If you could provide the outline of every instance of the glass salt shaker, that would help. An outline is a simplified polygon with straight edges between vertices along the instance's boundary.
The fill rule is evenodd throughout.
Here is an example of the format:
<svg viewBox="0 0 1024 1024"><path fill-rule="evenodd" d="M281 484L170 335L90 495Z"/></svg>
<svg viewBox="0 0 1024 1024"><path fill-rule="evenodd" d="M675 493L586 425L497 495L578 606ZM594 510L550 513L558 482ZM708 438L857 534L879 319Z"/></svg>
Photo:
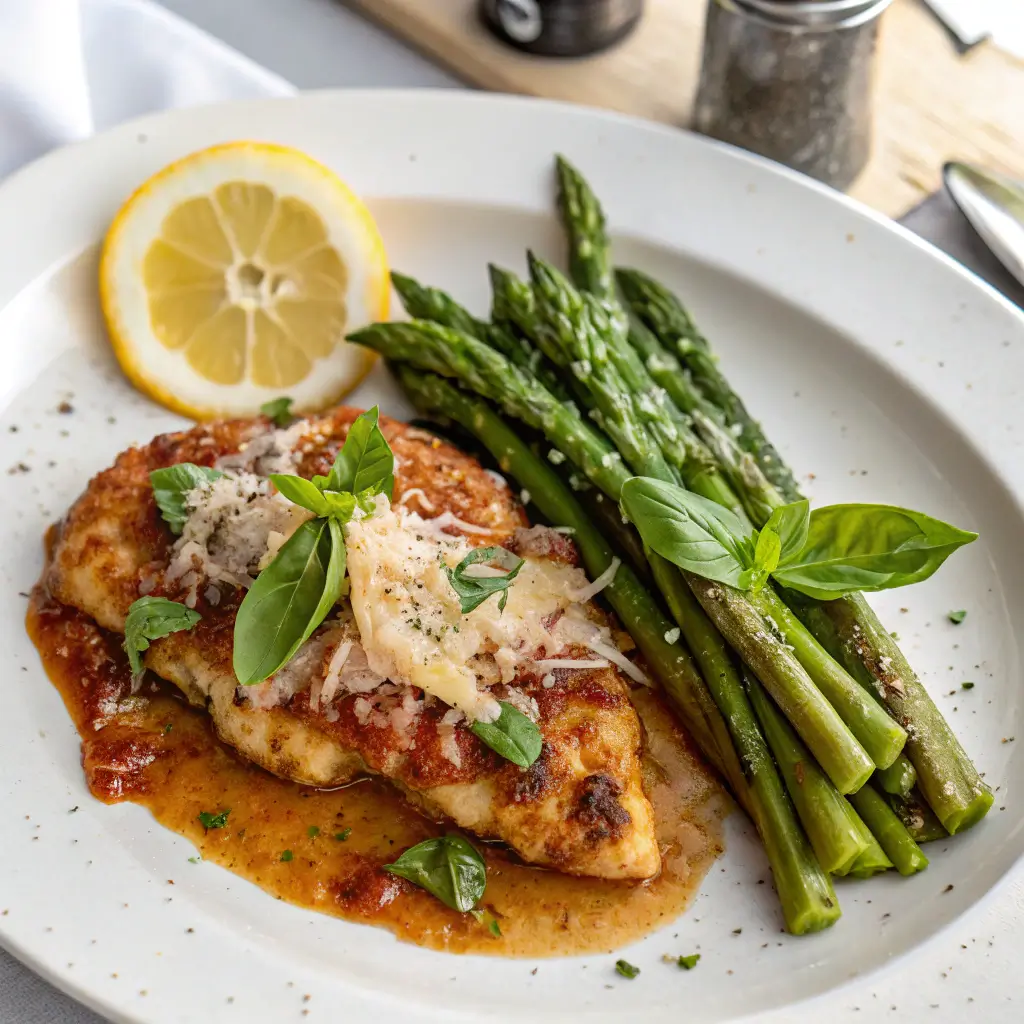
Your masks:
<svg viewBox="0 0 1024 1024"><path fill-rule="evenodd" d="M862 170L870 154L872 126L872 71L879 17L892 0L709 0L702 67L694 113L694 127L704 134L763 155L843 190L848 187Z"/></svg>

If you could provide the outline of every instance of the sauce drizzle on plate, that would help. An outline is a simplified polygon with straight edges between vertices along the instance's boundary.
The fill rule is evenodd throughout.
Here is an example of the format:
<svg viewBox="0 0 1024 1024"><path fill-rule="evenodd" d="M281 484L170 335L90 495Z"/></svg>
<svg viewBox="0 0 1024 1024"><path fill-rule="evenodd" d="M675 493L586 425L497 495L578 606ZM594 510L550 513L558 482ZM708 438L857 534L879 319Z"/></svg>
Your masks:
<svg viewBox="0 0 1024 1024"><path fill-rule="evenodd" d="M91 793L104 802L130 801L146 807L161 824L195 843L198 856L240 875L276 898L351 921L386 927L403 940L449 952L538 957L607 952L636 940L681 915L722 846L722 821L729 803L656 695L640 687L632 694L646 731L645 786L654 806L664 865L659 876L643 884L578 878L524 865L501 845L477 842L489 869L483 921L450 910L430 895L382 869L406 848L445 829L416 812L388 782L372 778L329 792L284 781L242 760L216 738L206 715L189 706L174 687L148 674L139 695L131 695L130 672L118 637L99 628L90 618L55 602L37 585L30 600L27 629L82 738L82 761ZM216 815L229 810L223 827L203 829L199 814ZM487 926L492 916L499 923L500 937ZM181 871L203 869L185 862Z"/></svg>

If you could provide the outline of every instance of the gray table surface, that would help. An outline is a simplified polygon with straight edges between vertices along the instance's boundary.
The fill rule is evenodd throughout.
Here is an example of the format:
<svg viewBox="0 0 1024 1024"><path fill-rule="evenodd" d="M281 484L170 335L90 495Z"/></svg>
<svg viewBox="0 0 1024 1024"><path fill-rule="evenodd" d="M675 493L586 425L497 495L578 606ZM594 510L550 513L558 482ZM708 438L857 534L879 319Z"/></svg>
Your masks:
<svg viewBox="0 0 1024 1024"><path fill-rule="evenodd" d="M162 0L162 4L303 89L338 87L463 87L461 82L391 36L333 0L174 0ZM57 990L0 949L0 1021L4 1024L102 1024L102 1018ZM944 194L933 196L905 218L906 225L951 253L1024 306L1024 293L983 246Z"/></svg>

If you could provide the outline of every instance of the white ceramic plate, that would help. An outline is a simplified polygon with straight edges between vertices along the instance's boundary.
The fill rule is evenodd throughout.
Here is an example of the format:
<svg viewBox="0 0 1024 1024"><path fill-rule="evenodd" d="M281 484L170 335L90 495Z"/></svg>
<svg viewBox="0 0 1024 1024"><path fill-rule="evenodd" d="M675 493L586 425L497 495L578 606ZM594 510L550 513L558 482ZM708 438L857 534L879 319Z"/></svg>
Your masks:
<svg viewBox="0 0 1024 1024"><path fill-rule="evenodd" d="M158 1021L337 1019L415 1022L449 1020L723 1021L785 1005L838 986L923 942L988 893L1024 850L1024 827L1015 799L1024 775L1018 636L1024 631L1023 459L1015 414L1024 375L1024 320L1012 307L945 258L888 222L804 179L697 137L612 116L543 103L469 95L376 92L326 94L168 114L135 123L49 156L0 188L0 462L4 511L0 525L0 766L0 941L54 982L118 1019ZM134 805L102 806L85 792L76 734L24 631L25 596L41 569L43 531L121 448L181 423L131 390L110 357L99 318L94 284L96 247L113 213L135 185L171 160L210 143L249 137L296 145L334 168L371 202L394 266L442 286L483 310L488 259L520 267L527 245L557 259L561 243L552 212L552 154L563 151L587 173L609 213L618 261L643 266L680 290L750 404L819 501L876 499L920 508L983 535L928 583L880 600L885 615L1004 805L968 835L927 848L933 864L923 875L839 886L844 919L826 934L797 940L783 934L762 855L738 815L729 822L728 848L688 915L624 952L644 973L633 983L616 976L606 955L538 962L446 956L399 943L385 931L352 925L284 905L216 866L188 864L192 848ZM377 370L352 400L406 413L394 388ZM700 950L700 968L684 975L660 957ZM966 607L964 626L949 625L945 612Z"/></svg>

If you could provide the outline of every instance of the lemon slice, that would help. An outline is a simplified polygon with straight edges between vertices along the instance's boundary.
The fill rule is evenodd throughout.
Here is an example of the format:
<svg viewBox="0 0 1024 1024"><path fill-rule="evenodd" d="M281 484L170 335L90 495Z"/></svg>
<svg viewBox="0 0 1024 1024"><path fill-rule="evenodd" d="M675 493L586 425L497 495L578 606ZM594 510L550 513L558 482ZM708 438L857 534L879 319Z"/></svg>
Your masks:
<svg viewBox="0 0 1024 1024"><path fill-rule="evenodd" d="M106 236L100 263L100 300L116 356L127 376L142 390L166 406L197 419L254 415L268 399L287 393L299 411L316 411L337 402L367 374L374 356L344 339L346 333L387 316L389 301L388 269L382 241L368 210L336 175L300 151L266 143L238 142L208 148L175 162L144 183L118 212Z"/></svg>

